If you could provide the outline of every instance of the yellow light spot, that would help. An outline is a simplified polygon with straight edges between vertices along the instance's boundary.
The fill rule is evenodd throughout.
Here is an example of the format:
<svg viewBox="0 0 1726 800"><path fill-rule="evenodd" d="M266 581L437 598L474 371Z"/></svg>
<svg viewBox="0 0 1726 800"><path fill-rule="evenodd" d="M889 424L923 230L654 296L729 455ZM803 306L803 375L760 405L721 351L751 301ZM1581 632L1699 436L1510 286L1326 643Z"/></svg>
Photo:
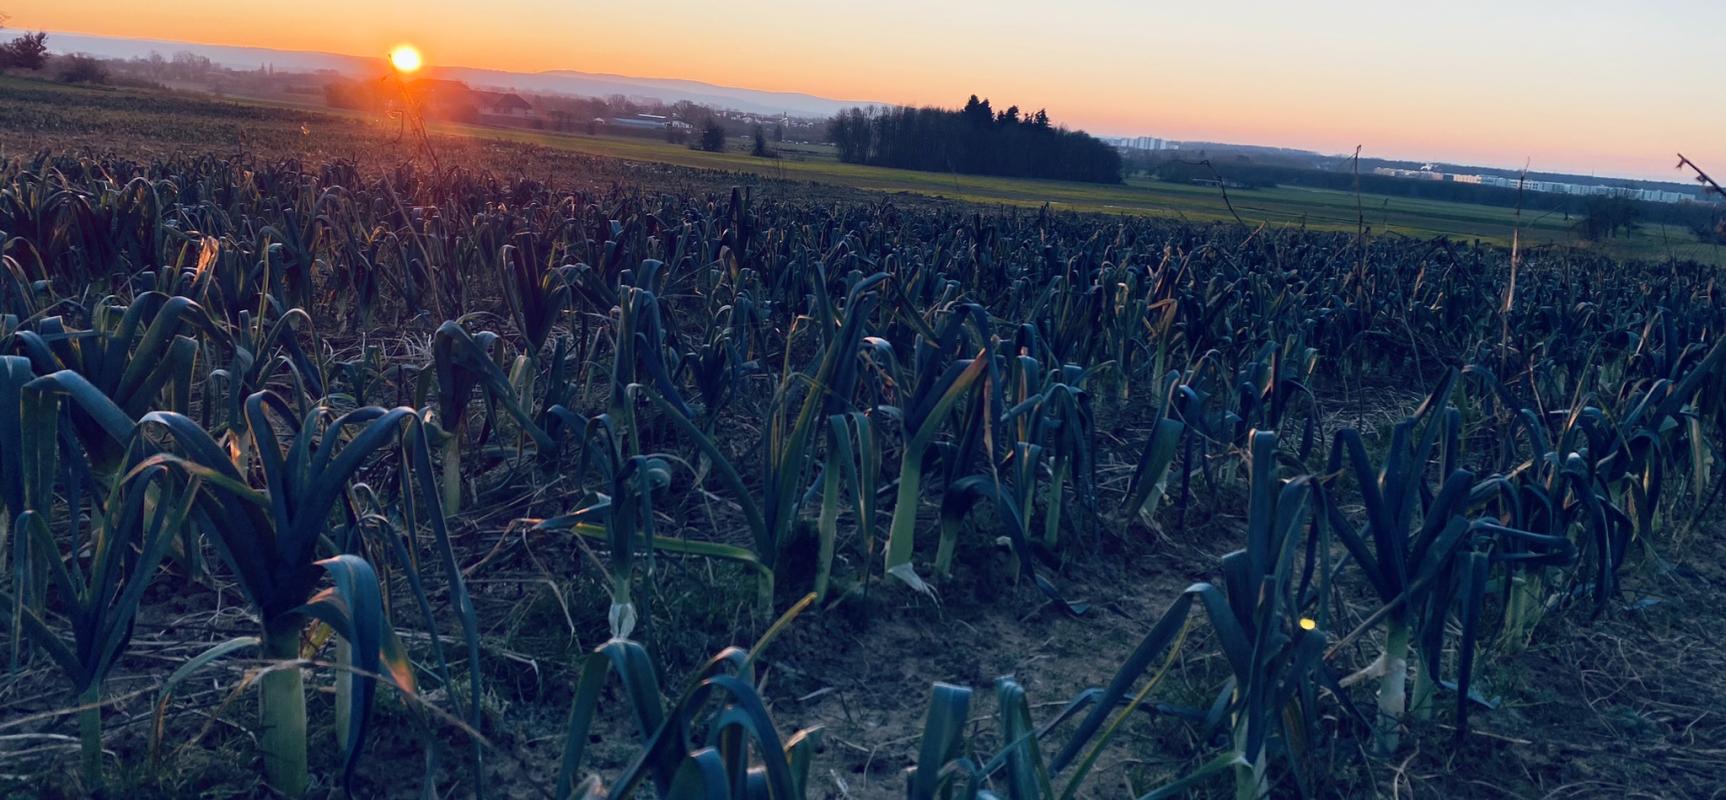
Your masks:
<svg viewBox="0 0 1726 800"><path fill-rule="evenodd" d="M1315 620L1303 617L1299 621L1299 626L1304 630L1311 631L1316 629L1317 625Z"/></svg>
<svg viewBox="0 0 1726 800"><path fill-rule="evenodd" d="M423 61L420 52L412 45L404 44L396 47L389 53L389 59L393 67L398 71L404 73L411 73L421 68Z"/></svg>

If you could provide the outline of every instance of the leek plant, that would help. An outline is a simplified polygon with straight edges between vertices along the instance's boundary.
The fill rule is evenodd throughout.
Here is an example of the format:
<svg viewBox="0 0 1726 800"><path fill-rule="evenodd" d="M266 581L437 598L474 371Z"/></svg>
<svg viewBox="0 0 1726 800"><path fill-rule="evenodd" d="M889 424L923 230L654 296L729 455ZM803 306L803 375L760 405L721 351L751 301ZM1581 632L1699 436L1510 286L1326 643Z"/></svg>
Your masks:
<svg viewBox="0 0 1726 800"><path fill-rule="evenodd" d="M308 615L321 619L349 640L357 666L366 670L390 638L371 566L351 555L322 560L316 556L333 508L346 501L347 482L385 446L401 446L419 479L416 487L445 557L454 602L467 636L472 682L468 708L475 709L479 698L477 637L471 604L448 552L448 541L431 476L429 452L417 414L408 409L363 408L338 416L325 408L314 408L301 423L283 400L267 391L247 399L248 428L265 484L256 489L207 432L183 415L151 411L138 426L162 432L180 454L162 453L142 462L167 464L203 481L192 514L261 616L260 655L278 662L296 662L301 657L303 632ZM304 793L307 786L305 708L302 672L297 664L278 664L260 678L261 743L267 780L277 790L293 797ZM344 782L351 782L362 746L373 689L365 676L362 690L352 695L343 771ZM318 573L317 564L335 575L338 593L314 598ZM388 666L400 689L409 690L405 662L395 651Z"/></svg>
<svg viewBox="0 0 1726 800"><path fill-rule="evenodd" d="M104 784L102 758L102 685L129 641L143 593L188 514L198 488L195 480L179 491L164 480L169 470L161 466L141 465L114 482L105 499L97 498L93 504L87 560L77 551L65 558L44 514L33 510L18 516L19 553L50 566L48 580L71 627L71 642L66 642L34 608L0 590L0 599L22 625L22 631L56 664L71 683L78 704L82 773L86 791L100 792ZM36 421L35 433L54 439L56 412L52 409Z"/></svg>
<svg viewBox="0 0 1726 800"><path fill-rule="evenodd" d="M1009 474L1013 480L1004 481L996 474L975 474L950 482L943 494L940 521L941 534L936 564L950 563L964 518L978 502L991 501L1015 560L1015 565L1020 576L1029 575L1033 583L1051 602L1069 614L1080 615L1087 609L1084 603L1069 603L1050 581L1036 570L1031 542L1029 509L1034 500L1037 472L1041 465L1040 446L1020 442L1016 449Z"/></svg>
<svg viewBox="0 0 1726 800"><path fill-rule="evenodd" d="M822 475L822 501L817 530L819 538L814 592L819 600L826 600L836 551L840 494L843 487L848 485L854 503L855 527L860 533L866 555L873 552L880 452L872 421L866 413L853 411L828 416L827 447Z"/></svg>
<svg viewBox="0 0 1726 800"><path fill-rule="evenodd" d="M989 364L990 352L985 341L983 349L974 358L957 358L952 354L962 346L964 325L972 317L968 314L956 313L949 316L936 342L922 336L917 340L915 365L916 381L913 389L905 395L897 409L903 432L899 482L885 553L884 572L927 594L932 591L917 574L911 562L919 508L925 456L946 424L948 415L984 373Z"/></svg>
<svg viewBox="0 0 1726 800"><path fill-rule="evenodd" d="M652 782L661 798L751 797L798 800L807 796L809 766L819 739L817 729L800 730L789 737L782 737L752 684L751 656L739 648L727 648L695 673L692 684L670 705L662 705L658 682L644 649L631 641L615 639L597 648L584 662L571 715L555 798L628 797L641 783ZM595 777L576 782L600 694L613 671L631 708L640 741L640 753L625 770L608 782ZM761 763L752 764L752 748Z"/></svg>
<svg viewBox="0 0 1726 800"><path fill-rule="evenodd" d="M104 301L95 316L93 331L69 330L60 317L52 316L38 320L33 329L16 332L19 348L27 356L36 375L60 374L89 386L129 420L136 420L147 412L164 407L184 412L189 408L194 363L199 350L199 341L187 334L213 330L200 307L190 299L145 292L121 308ZM83 444L98 475L110 475L119 468L126 440L113 438L82 404L73 404L68 410L71 432Z"/></svg>
<svg viewBox="0 0 1726 800"><path fill-rule="evenodd" d="M245 418L243 408L246 397L268 387L273 380L283 376L295 387L295 400L323 397L325 389L321 368L308 357L298 343L294 324L311 329L311 316L299 308L289 308L274 316L255 315L249 310L239 311L237 323L225 329L233 333L227 365L210 371L205 381L206 390L201 422L214 432L226 435L235 446L243 447L247 439L244 432ZM227 413L221 428L212 424L213 412L219 408ZM219 358L219 347L207 346L212 364Z"/></svg>
<svg viewBox="0 0 1726 800"><path fill-rule="evenodd" d="M542 353L554 327L574 300L574 284L581 269L574 264L554 268L541 264L530 255L526 247L504 245L499 258L507 267L503 284L505 298L518 331L526 343L512 368L512 387L523 404L531 405L535 394L534 380L540 369Z"/></svg>
<svg viewBox="0 0 1726 800"><path fill-rule="evenodd" d="M1229 717L1232 749L1153 794L1158 797L1169 796L1214 773L1233 772L1236 798L1256 798L1270 795L1266 744L1280 739L1294 775L1305 774L1303 743L1316 740L1316 684L1329 680L1322 659L1326 613L1319 602L1332 576L1314 560L1326 543L1316 511L1323 503L1318 485L1303 477L1284 482L1275 477L1278 440L1274 433L1262 431L1251 434L1251 465L1246 547L1224 556L1221 565L1223 589L1205 583L1191 586L1147 635L1050 765L1058 773L1073 765L1063 796L1071 797L1127 715L1140 704L1167 671L1186 633L1188 612L1194 599L1201 602L1233 676L1217 706ZM1121 712L1114 709L1130 687L1166 649L1165 663ZM1301 527L1308 527L1305 563L1297 574L1294 555L1302 550ZM1317 619L1303 617L1303 609L1317 607Z"/></svg>
<svg viewBox="0 0 1726 800"><path fill-rule="evenodd" d="M535 529L548 531L602 527L610 548L611 604L609 619L612 638L627 639L634 630L639 616L634 600L635 554L642 543L650 553L660 539L654 534L653 497L670 484L670 467L664 459L650 456L625 456L617 450L619 440L603 415L587 426L589 437L583 446L604 447L610 486L609 494L591 493L587 503L571 513L535 523Z"/></svg>
<svg viewBox="0 0 1726 800"><path fill-rule="evenodd" d="M688 687L669 705L662 700L658 677L641 645L625 639L611 639L584 657L569 718L555 798L627 797L643 783L652 782L658 796L668 798L753 797L771 800L801 800L808 795L809 768L819 743L819 729L804 729L782 738L756 688L754 665L771 641L815 600L810 594L780 617L748 651L732 646L718 653L695 672ZM600 697L612 674L616 674L622 699L629 705L640 747L632 762L609 782L594 776L578 781Z"/></svg>
<svg viewBox="0 0 1726 800"><path fill-rule="evenodd" d="M875 307L874 287L888 279L884 272L856 281L847 292L842 321L828 301L817 304L825 354L809 394L821 393L826 435L822 477L821 508L817 523L818 547L814 593L819 601L826 598L836 551L840 489L848 488L854 503L855 524L867 553L872 550L875 525L875 497L879 471L879 450L870 413L857 409L855 399L860 376L861 350L867 337L866 322ZM818 267L814 272L816 296L825 299L823 273Z"/></svg>
<svg viewBox="0 0 1726 800"><path fill-rule="evenodd" d="M1374 662L1343 681L1344 686L1373 677L1379 680L1375 747L1380 754L1391 755L1400 747L1400 729L1410 708L1410 650L1414 652L1413 718L1424 720L1432 714L1451 608L1460 598L1463 621L1459 686L1470 681L1484 579L1485 554L1495 548L1507 554L1498 560L1509 569L1567 562L1572 552L1562 535L1543 535L1505 526L1482 506L1494 503L1509 485L1501 478L1477 480L1473 472L1460 466L1460 414L1448 404L1458 375L1453 369L1414 414L1395 426L1383 463L1374 468L1359 434L1351 428L1337 432L1331 452L1328 473L1353 475L1365 509L1366 523L1357 529L1333 500L1325 510L1333 529L1384 605L1385 647ZM1424 476L1435 454L1444 480L1435 493ZM1466 724L1467 692L1458 696L1459 724ZM1511 522L1527 522L1513 514Z"/></svg>
<svg viewBox="0 0 1726 800"><path fill-rule="evenodd" d="M1043 375L1034 375L1040 369L1037 360L1027 355L1018 356L1018 381L1006 380L1018 384L1015 403L1004 411L1003 420L1020 442L1036 443L1048 457L1049 480L1044 508L1042 544L1051 550L1058 545L1062 526L1066 487L1070 486L1088 520L1095 510L1094 467L1094 417L1089 394L1084 388L1090 372L1070 364ZM945 573L944 568L938 564L937 571Z"/></svg>
<svg viewBox="0 0 1726 800"><path fill-rule="evenodd" d="M1151 798L1173 797L1213 775L1233 774L1236 798L1251 799L1269 796L1272 786L1267 763L1275 741L1297 778L1307 772L1305 745L1315 741L1319 717L1317 685L1336 685L1322 659L1326 613L1320 602L1332 575L1322 556L1328 543L1318 511L1324 504L1322 486L1303 476L1286 482L1275 478L1277 436L1267 431L1252 435L1252 466L1246 547L1222 558L1222 587L1203 582L1189 587L1153 626L1103 690L1083 693L1043 726L1032 725L1021 688L1007 680L998 684L1003 731L1001 752L986 761L970 756L964 739L970 690L937 683L925 727L918 763L909 778L909 796L918 800L951 797L965 777L967 798L983 798L994 775L1005 769L1009 796L1077 797L1100 757L1132 713L1141 709L1174 665L1188 635L1195 600L1209 620L1232 675L1210 710L1192 713L1206 731L1223 724L1231 731L1230 747L1190 773L1144 796ZM1045 762L1041 742L1072 716L1080 722ZM1296 572L1297 553L1304 551L1306 563ZM1302 615L1305 608L1316 608L1317 620ZM1136 693L1132 687L1149 673Z"/></svg>
<svg viewBox="0 0 1726 800"><path fill-rule="evenodd" d="M51 417L57 404L42 394L24 390L36 377L27 359L19 356L0 356L0 451L9 455L0 459L0 572L34 570L37 565L18 562L7 564L12 550L15 520L31 510L47 514L52 510L55 455L58 444L52 436L44 436L37 427ZM12 661L15 667L17 659L14 651Z"/></svg>
<svg viewBox="0 0 1726 800"><path fill-rule="evenodd" d="M1156 420L1139 459L1132 473L1121 513L1129 518L1137 516L1152 525L1156 511L1167 490L1168 477L1177 456L1185 426L1179 419L1163 417Z"/></svg>
<svg viewBox="0 0 1726 800"><path fill-rule="evenodd" d="M690 413L656 386L636 385L629 388L645 394L666 419L695 443L718 477L733 491L754 537L754 556L765 569L758 573L758 607L765 612L771 612L778 565L795 529L795 519L805 493L804 479L813 461L813 445L819 419L827 419L831 428L833 414L824 418L817 412L836 395L835 389L855 385L856 361L866 319L873 300L867 291L887 277L879 275L859 282L852 291L845 318L829 340L811 374L794 378L788 374L780 386L777 404L766 434L766 482L759 504L747 489L735 465L721 452L717 444L692 421ZM808 385L792 417L791 386L805 381ZM644 356L647 361L658 363L658 356ZM824 557L830 558L832 549L824 546Z"/></svg>
<svg viewBox="0 0 1726 800"><path fill-rule="evenodd" d="M443 445L442 476L442 506L444 512L452 516L459 513L462 500L462 443L467 427L467 409L476 388L484 388L488 410L499 404L543 452L555 449L552 440L529 414L507 375L489 353L498 338L497 334L486 331L472 336L456 322L448 321L438 327L433 343L433 365L436 373L438 420Z"/></svg>
<svg viewBox="0 0 1726 800"><path fill-rule="evenodd" d="M584 489L574 510L552 518L530 520L535 531L565 531L605 542L610 548L611 606L608 617L613 638L624 639L631 635L638 621L645 621L647 611L634 603L635 563L638 550L650 554L657 550L737 562L756 572L760 585L772 586L772 571L750 550L723 544L656 535L653 519L653 497L670 486L670 461L659 455L625 455L623 441L608 414L585 419L563 407L555 407L548 412L560 427L580 433L573 475L585 482L592 471L609 485L609 494ZM729 462L721 462L721 470L730 469ZM745 513L756 513L750 505Z"/></svg>

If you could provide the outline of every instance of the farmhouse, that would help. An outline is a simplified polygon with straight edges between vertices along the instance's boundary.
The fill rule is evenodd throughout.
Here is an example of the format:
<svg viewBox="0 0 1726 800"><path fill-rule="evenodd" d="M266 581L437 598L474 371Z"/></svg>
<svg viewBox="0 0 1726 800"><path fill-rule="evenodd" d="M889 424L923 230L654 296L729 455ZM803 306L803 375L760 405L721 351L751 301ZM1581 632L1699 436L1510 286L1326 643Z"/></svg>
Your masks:
<svg viewBox="0 0 1726 800"><path fill-rule="evenodd" d="M511 119L532 119L535 115L532 105L516 93L473 89L462 81L426 78L417 80L408 85L408 91L415 96L428 116L463 121L477 121L481 116Z"/></svg>
<svg viewBox="0 0 1726 800"><path fill-rule="evenodd" d="M516 118L525 118L533 116L533 109L530 103L517 94L491 91L472 91L473 99L479 113L486 115Z"/></svg>

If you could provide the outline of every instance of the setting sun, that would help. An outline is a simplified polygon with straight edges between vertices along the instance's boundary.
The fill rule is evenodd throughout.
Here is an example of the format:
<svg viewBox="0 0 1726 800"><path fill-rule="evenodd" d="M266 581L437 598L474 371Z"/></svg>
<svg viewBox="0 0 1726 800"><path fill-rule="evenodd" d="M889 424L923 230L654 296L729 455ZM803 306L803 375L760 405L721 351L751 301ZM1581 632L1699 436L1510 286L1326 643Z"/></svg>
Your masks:
<svg viewBox="0 0 1726 800"><path fill-rule="evenodd" d="M403 44L396 47L390 52L389 59L395 69L403 73L410 73L419 69L423 64L420 52L412 45Z"/></svg>

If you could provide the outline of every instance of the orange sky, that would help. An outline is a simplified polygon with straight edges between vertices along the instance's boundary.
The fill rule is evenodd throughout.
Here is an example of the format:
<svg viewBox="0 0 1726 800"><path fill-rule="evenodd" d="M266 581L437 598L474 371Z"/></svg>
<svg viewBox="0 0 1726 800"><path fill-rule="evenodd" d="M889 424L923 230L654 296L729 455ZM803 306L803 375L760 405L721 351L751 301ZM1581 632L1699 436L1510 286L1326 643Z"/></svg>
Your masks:
<svg viewBox="0 0 1726 800"><path fill-rule="evenodd" d="M401 40L417 43L430 63L527 71L563 68L649 77L686 78L749 88L800 91L836 98L958 105L973 91L1004 105L1046 107L1054 118L1097 133L1272 144L1343 153L1362 143L1366 154L1506 166L1682 180L1671 168L1676 150L1726 173L1726 102L1722 102L1718 37L1726 28L1726 3L1709 0L1644 0L1640 3L1453 0L1441 5L1345 0L1165 4L1136 0L946 0L658 2L651 4L582 0L390 1L112 0L2 0L12 27L380 56Z"/></svg>

